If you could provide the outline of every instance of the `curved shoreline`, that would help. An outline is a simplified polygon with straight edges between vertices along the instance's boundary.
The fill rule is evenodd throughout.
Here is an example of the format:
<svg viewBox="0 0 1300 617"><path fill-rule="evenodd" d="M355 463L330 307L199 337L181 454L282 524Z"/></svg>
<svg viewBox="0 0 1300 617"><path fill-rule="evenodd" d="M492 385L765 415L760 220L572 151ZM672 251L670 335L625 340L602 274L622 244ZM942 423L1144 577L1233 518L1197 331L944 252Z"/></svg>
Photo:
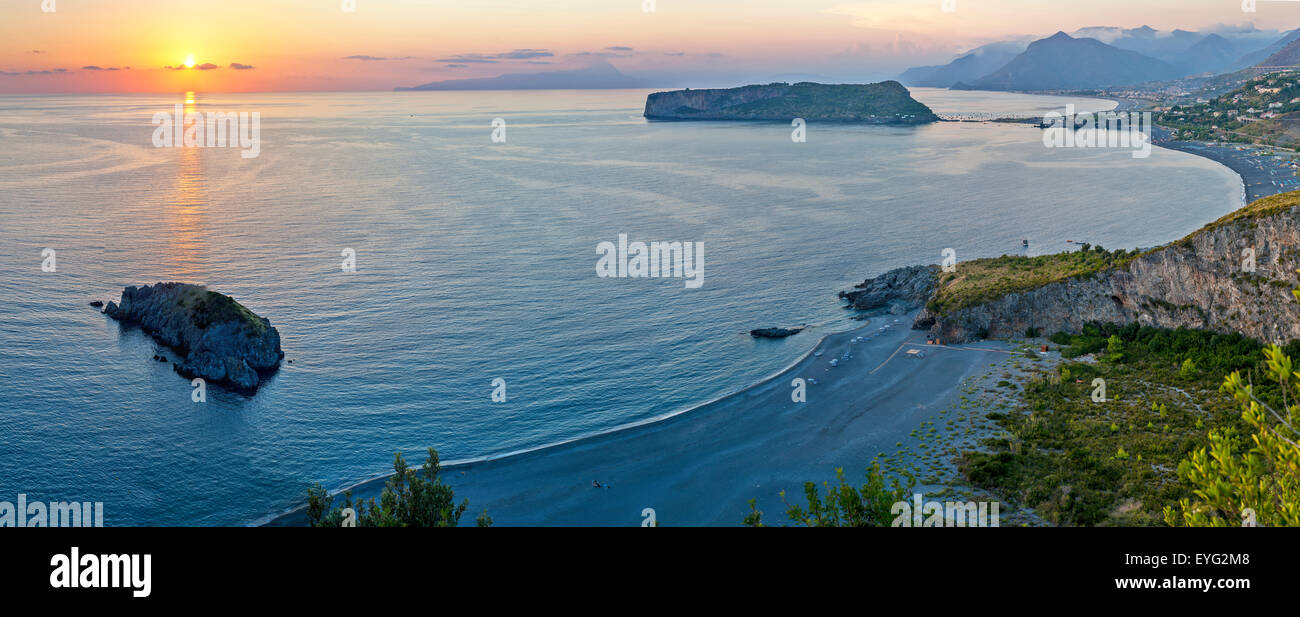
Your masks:
<svg viewBox="0 0 1300 617"><path fill-rule="evenodd" d="M784 375L809 358L833 336L844 335L867 329L873 322L867 319L862 326L848 330L828 333L824 335L809 349L779 370L748 385L682 409L616 426L606 430L586 434L547 444L479 457L447 461L440 466L444 474L462 467L527 455L584 441L608 436L671 419L728 400L765 385ZM331 496L341 495L346 492L369 487L387 481L395 472L385 472L329 492ZM267 515L246 525L253 526L275 525L277 521L301 512L305 509L305 504L277 514Z"/></svg>
<svg viewBox="0 0 1300 617"><path fill-rule="evenodd" d="M791 373L811 358L816 351L851 338L853 334L868 330L874 322L874 318L860 327L825 334L812 346L781 369L747 385L697 404L656 416L623 424L609 429L533 447L479 457L448 461L442 467L444 478L474 467L492 463L513 462L534 457L542 458L568 446L576 450L601 440L626 436L629 432L645 428L650 431L686 414L716 407L725 407ZM330 495L339 495L351 490L355 496L378 492L392 475L390 471L355 482L333 491ZM300 505L291 509L259 518L247 524L254 526L300 524L305 505ZM1211 157L1201 155L1233 171L1241 182L1243 196L1247 195L1246 180L1241 171ZM1198 153L1177 148L1166 148L1192 154ZM903 327L911 326L909 321Z"/></svg>
<svg viewBox="0 0 1300 617"><path fill-rule="evenodd" d="M995 341L980 347L926 347L923 334L910 329L908 316L890 316L890 325L868 332L877 323L827 335L785 370L727 396L656 421L513 455L445 466L440 477L470 504L471 515L484 508L501 526L636 526L645 507L654 508L662 525L740 525L751 498L772 513L784 511L781 492L798 493L809 478L826 478L835 468L860 469L880 453L896 449L922 421L937 421L945 408L958 404L963 381L987 369L990 359L1009 359L1010 344ZM353 498L377 497L384 483L378 478L353 486ZM302 507L265 522L273 526L305 524ZM796 376L806 379L807 402L795 402L786 379ZM924 348L924 359L900 352L915 347Z"/></svg>

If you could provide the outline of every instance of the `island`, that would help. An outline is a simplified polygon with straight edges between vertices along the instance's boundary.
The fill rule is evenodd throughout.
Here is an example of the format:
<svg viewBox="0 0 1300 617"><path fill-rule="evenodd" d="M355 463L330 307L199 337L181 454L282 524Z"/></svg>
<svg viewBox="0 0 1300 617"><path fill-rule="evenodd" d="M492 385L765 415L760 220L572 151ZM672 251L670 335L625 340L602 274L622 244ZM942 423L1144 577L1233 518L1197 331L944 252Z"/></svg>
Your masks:
<svg viewBox="0 0 1300 617"><path fill-rule="evenodd" d="M915 125L935 122L940 119L930 108L912 98L909 91L896 80L869 84L840 84L834 85L803 82L794 84L776 83L725 89L691 89L652 93L647 98L644 117L654 120L721 120L788 121L799 118L809 121L827 121L899 125Z"/></svg>
<svg viewBox="0 0 1300 617"><path fill-rule="evenodd" d="M173 282L161 283L151 286L128 286L122 291L120 303L108 302L103 309L104 314L123 323L136 325L183 359L173 364L174 371L188 378L198 377L240 391L255 392L265 376L275 372L284 356L278 332L267 319L253 313L229 296L208 290L205 286Z"/></svg>

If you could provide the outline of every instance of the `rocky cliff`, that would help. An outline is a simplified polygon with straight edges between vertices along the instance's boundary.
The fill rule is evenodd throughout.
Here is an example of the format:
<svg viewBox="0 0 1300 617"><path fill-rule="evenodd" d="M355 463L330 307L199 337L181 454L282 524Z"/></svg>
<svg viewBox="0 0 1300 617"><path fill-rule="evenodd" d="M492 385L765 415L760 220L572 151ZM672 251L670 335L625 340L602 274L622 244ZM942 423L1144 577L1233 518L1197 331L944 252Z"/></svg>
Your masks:
<svg viewBox="0 0 1300 617"><path fill-rule="evenodd" d="M230 297L207 289L203 286L178 283L159 283L153 286L127 287L122 292L120 303L108 302L104 309L105 314L120 321L138 325L160 343L170 348L184 359L174 364L175 371L187 377L198 377L245 391L253 391L260 385L262 376L277 369L283 356L278 333L268 320L254 314Z"/></svg>
<svg viewBox="0 0 1300 617"><path fill-rule="evenodd" d="M644 116L651 119L695 120L750 120L789 121L798 117L808 121L835 121L883 124L920 124L934 122L939 119L928 107L912 98L908 90L895 80L877 83L830 85L805 82L794 84L779 83L724 89L682 90L652 93L647 98Z"/></svg>
<svg viewBox="0 0 1300 617"><path fill-rule="evenodd" d="M840 292L839 297L849 301L848 308L860 310L887 309L892 314L901 314L923 306L930 299L935 289L938 266L910 266L893 270L854 286L856 291Z"/></svg>
<svg viewBox="0 0 1300 617"><path fill-rule="evenodd" d="M927 329L945 341L964 341L981 336L996 338L1023 335L1030 326L1048 334L1062 330L1076 334L1088 322L1136 323L1167 328L1187 327L1228 333L1236 332L1262 341L1281 344L1300 337L1300 305L1291 292L1300 282L1295 270L1300 266L1300 191L1262 199L1173 244L1145 252L1124 265L1052 283L1031 290L1008 294L984 303L938 314L929 309L922 311L913 327Z"/></svg>

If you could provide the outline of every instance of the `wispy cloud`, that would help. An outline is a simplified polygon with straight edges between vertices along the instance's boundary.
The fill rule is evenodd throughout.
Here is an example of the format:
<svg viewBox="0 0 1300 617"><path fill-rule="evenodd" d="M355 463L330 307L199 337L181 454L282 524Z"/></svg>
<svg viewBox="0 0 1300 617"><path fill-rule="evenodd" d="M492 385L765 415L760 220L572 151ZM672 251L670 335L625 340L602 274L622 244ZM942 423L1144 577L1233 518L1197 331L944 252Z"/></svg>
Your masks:
<svg viewBox="0 0 1300 617"><path fill-rule="evenodd" d="M437 59L438 62L463 63L486 63L491 64L506 61L533 60L537 58L547 58L555 55L552 51L544 49L515 49L510 51L491 54L475 53L463 53L450 57Z"/></svg>
<svg viewBox="0 0 1300 617"><path fill-rule="evenodd" d="M0 76L27 76L50 75L58 75L68 73L67 69L63 68L58 68L54 69L18 71L0 71Z"/></svg>
<svg viewBox="0 0 1300 617"><path fill-rule="evenodd" d="M254 66L234 62L227 67L234 70L251 70L255 68Z"/></svg>

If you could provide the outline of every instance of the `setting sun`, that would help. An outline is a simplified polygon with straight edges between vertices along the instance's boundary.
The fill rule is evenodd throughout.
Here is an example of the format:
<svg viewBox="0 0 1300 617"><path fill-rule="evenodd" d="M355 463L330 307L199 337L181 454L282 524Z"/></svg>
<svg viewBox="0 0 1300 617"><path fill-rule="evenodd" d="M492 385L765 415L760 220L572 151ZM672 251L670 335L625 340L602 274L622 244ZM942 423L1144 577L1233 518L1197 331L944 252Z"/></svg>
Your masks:
<svg viewBox="0 0 1300 617"><path fill-rule="evenodd" d="M196 63L192 54L188 54L186 58L184 65L188 68L193 68Z"/></svg>

